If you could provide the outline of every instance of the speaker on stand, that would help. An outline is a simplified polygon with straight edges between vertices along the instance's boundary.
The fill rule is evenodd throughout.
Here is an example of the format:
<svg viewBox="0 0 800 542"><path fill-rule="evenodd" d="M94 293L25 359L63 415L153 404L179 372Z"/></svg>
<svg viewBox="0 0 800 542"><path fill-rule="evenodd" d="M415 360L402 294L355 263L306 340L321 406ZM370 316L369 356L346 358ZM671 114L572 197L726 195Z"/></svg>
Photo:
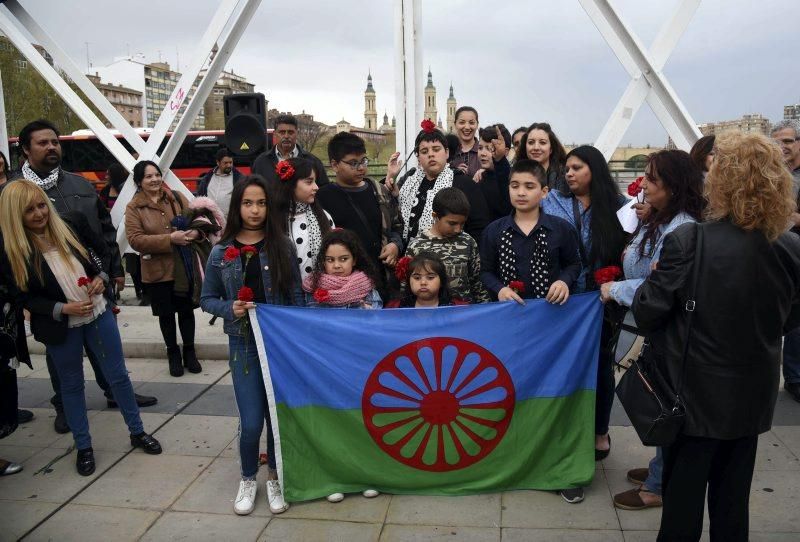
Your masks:
<svg viewBox="0 0 800 542"><path fill-rule="evenodd" d="M231 152L239 156L255 156L267 149L267 120L265 106L265 96L261 93L243 93L224 96L224 112L226 145Z"/></svg>

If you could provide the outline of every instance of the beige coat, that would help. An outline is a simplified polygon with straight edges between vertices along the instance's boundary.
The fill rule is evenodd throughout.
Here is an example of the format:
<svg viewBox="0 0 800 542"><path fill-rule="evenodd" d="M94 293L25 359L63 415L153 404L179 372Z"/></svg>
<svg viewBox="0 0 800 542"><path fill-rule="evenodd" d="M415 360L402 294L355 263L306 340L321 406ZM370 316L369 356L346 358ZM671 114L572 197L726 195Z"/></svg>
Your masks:
<svg viewBox="0 0 800 542"><path fill-rule="evenodd" d="M155 203L143 192L138 192L126 207L125 222L128 242L132 248L140 253L142 281L146 283L166 282L174 280L174 267L173 246L170 240L170 234L176 229L170 224L176 213L180 214L182 208L188 205L186 198L180 193L164 190L161 198ZM180 203L175 200L180 197Z"/></svg>

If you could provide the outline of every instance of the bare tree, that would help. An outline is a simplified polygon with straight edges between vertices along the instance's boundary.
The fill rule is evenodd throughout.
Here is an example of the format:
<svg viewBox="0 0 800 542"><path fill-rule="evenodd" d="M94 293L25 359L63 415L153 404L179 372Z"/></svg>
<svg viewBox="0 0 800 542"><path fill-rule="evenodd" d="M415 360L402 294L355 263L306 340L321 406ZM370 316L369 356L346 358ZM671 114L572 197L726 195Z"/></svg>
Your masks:
<svg viewBox="0 0 800 542"><path fill-rule="evenodd" d="M313 121L309 122L303 121L299 122L297 139L303 149L311 152L322 136L328 131L328 127L324 124Z"/></svg>

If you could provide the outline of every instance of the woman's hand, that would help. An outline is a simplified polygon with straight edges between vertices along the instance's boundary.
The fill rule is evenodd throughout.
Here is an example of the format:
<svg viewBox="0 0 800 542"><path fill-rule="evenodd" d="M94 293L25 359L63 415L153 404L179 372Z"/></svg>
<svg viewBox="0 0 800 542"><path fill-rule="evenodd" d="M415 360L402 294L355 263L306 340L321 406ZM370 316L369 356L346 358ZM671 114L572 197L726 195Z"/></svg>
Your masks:
<svg viewBox="0 0 800 542"><path fill-rule="evenodd" d="M498 301L515 301L521 305L525 305L525 301L512 289L506 286L501 289L498 293Z"/></svg>
<svg viewBox="0 0 800 542"><path fill-rule="evenodd" d="M606 282L600 286L600 298L603 303L606 303L613 300L613 297L611 295L611 290L615 282Z"/></svg>
<svg viewBox="0 0 800 542"><path fill-rule="evenodd" d="M190 242L193 241L197 240L201 238L201 234L199 230L193 229L192 230L188 230L186 233L186 237Z"/></svg>
<svg viewBox="0 0 800 542"><path fill-rule="evenodd" d="M651 211L651 205L648 203L637 203L632 206L636 211L636 215L638 220L643 221L650 215Z"/></svg>
<svg viewBox="0 0 800 542"><path fill-rule="evenodd" d="M91 300L87 301L76 301L64 304L62 307L62 314L73 316L85 317L91 315L93 308L93 304Z"/></svg>
<svg viewBox="0 0 800 542"><path fill-rule="evenodd" d="M545 298L549 303L563 305L569 299L569 288L565 282L557 279L551 286Z"/></svg>
<svg viewBox="0 0 800 542"><path fill-rule="evenodd" d="M87 284L87 292L90 297L96 295L101 294L105 289L105 284L103 280L100 276L96 276L88 286Z"/></svg>
<svg viewBox="0 0 800 542"><path fill-rule="evenodd" d="M186 231L176 230L170 234L170 242L175 245L180 246L187 246L190 242Z"/></svg>
<svg viewBox="0 0 800 542"><path fill-rule="evenodd" d="M232 310L235 317L240 318L244 316L250 308L255 308L255 303L236 300L233 304Z"/></svg>

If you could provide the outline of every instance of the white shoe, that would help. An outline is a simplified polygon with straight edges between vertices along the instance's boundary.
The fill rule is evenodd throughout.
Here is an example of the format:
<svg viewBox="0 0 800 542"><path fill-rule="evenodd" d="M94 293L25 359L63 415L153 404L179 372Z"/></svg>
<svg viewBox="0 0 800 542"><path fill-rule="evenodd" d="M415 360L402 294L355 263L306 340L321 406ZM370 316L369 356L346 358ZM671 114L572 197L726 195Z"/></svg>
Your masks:
<svg viewBox="0 0 800 542"><path fill-rule="evenodd" d="M344 498L344 494L342 493L334 493L327 496L327 500L332 503L336 503L341 502Z"/></svg>
<svg viewBox="0 0 800 542"><path fill-rule="evenodd" d="M283 497L281 488L278 480L267 480L267 494L269 507L272 514L279 514L285 512L289 507L288 503L286 503Z"/></svg>
<svg viewBox="0 0 800 542"><path fill-rule="evenodd" d="M27 337L33 336L32 335L32 333L30 321L26 320L24 322L24 328L26 336Z"/></svg>
<svg viewBox="0 0 800 542"><path fill-rule="evenodd" d="M379 491L372 489L367 489L362 492L362 495L366 498L372 498L376 497L380 495Z"/></svg>
<svg viewBox="0 0 800 542"><path fill-rule="evenodd" d="M242 480L240 483L239 488L234 505L234 512L238 515L248 515L253 511L255 504L255 500L257 492L257 484L256 480Z"/></svg>

